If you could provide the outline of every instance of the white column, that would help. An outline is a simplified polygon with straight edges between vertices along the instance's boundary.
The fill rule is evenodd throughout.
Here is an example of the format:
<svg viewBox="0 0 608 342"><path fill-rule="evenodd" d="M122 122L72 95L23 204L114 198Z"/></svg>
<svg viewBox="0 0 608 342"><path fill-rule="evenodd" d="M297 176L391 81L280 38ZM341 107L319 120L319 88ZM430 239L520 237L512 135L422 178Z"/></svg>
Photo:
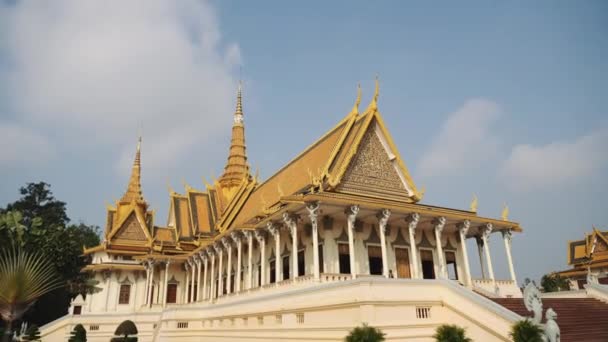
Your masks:
<svg viewBox="0 0 608 342"><path fill-rule="evenodd" d="M153 260L148 260L151 269L150 272L150 279L147 294L147 302L150 308L152 306L153 302L152 294L154 283L154 279L155 261Z"/></svg>
<svg viewBox="0 0 608 342"><path fill-rule="evenodd" d="M210 255L211 259L210 280L210 292L208 298L212 301L215 297L216 290L215 287L215 258L216 254L213 251L209 250L208 252Z"/></svg>
<svg viewBox="0 0 608 342"><path fill-rule="evenodd" d="M196 266L197 272L196 285L196 289L194 297L194 301L199 301L202 299L201 298L200 294L202 285L201 284L201 268L202 260L199 254L198 253L193 256Z"/></svg>
<svg viewBox="0 0 608 342"><path fill-rule="evenodd" d="M203 252L198 253L201 257L203 261L204 271L203 270L202 295L202 300L204 300L208 299L207 286L208 276L208 256Z"/></svg>
<svg viewBox="0 0 608 342"><path fill-rule="evenodd" d="M183 264L185 269L186 278L183 289L182 298L182 302L184 303L188 303L189 300L188 295L188 288L190 280L189 265L187 262Z"/></svg>
<svg viewBox="0 0 608 342"><path fill-rule="evenodd" d="M222 239L222 241L227 251L227 255L226 282L226 294L230 294L231 292L231 286L232 278L231 280L232 268L232 242L230 238L226 237Z"/></svg>
<svg viewBox="0 0 608 342"><path fill-rule="evenodd" d="M415 232L420 216L418 213L413 213L407 218L410 246L410 250L413 267L412 272L412 278L415 279L422 278L419 270L418 253L416 245Z"/></svg>
<svg viewBox="0 0 608 342"><path fill-rule="evenodd" d="M238 232L233 232L231 235L232 239L233 239L237 246L237 266L235 280L235 292L239 292L241 288L241 280L242 258L242 242L241 237Z"/></svg>
<svg viewBox="0 0 608 342"><path fill-rule="evenodd" d="M292 260L291 275L291 279L295 279L298 275L299 272L298 267L298 243L297 226L296 217L286 212L283 215L283 220L285 224L288 228L291 235L292 243Z"/></svg>
<svg viewBox="0 0 608 342"><path fill-rule="evenodd" d="M466 235L470 227L470 221L465 219L459 226L459 232L462 252L464 264L465 277L464 281L466 286L472 286L472 282L470 268L466 243Z"/></svg>
<svg viewBox="0 0 608 342"><path fill-rule="evenodd" d="M484 242L481 236L476 236L476 242L478 251L480 266L482 279L486 279L486 268L483 256Z"/></svg>
<svg viewBox="0 0 608 342"><path fill-rule="evenodd" d="M263 234L256 230L255 233L256 240L258 241L260 252L260 267L261 265L260 273L261 271L260 279L261 279L260 283L260 287L265 285L266 283L266 272L265 268L266 268L265 246L265 238Z"/></svg>
<svg viewBox="0 0 608 342"><path fill-rule="evenodd" d="M276 282L282 281L282 259L280 253L280 231L278 227L271 222L268 222L267 228L272 235L275 241L275 278Z"/></svg>
<svg viewBox="0 0 608 342"><path fill-rule="evenodd" d="M503 239L507 256L507 260L509 268L511 279L516 285L518 283L517 282L513 264L511 250L512 233L511 229L507 229L509 230L504 230L502 231Z"/></svg>
<svg viewBox="0 0 608 342"><path fill-rule="evenodd" d="M360 209L358 205L351 205L347 210L348 235L349 247L349 260L350 266L351 276L354 280L356 277L356 270L354 242L354 233L356 217Z"/></svg>
<svg viewBox="0 0 608 342"><path fill-rule="evenodd" d="M389 272L387 255L386 236L386 230L387 224L391 214L391 211L388 209L384 209L378 214L379 224L379 229L381 245L383 272L384 277L389 278Z"/></svg>
<svg viewBox="0 0 608 342"><path fill-rule="evenodd" d="M218 280L217 297L223 296L223 271L224 273L223 266L223 250L219 244L218 244L216 248L216 251L218 255L219 260L218 265Z"/></svg>
<svg viewBox="0 0 608 342"><path fill-rule="evenodd" d="M190 266L191 270L191 275L190 284L191 282L190 289L189 302L194 302L195 298L195 274L196 270L195 267L195 263L191 260L193 259L189 259L188 262Z"/></svg>
<svg viewBox="0 0 608 342"><path fill-rule="evenodd" d="M485 228L483 232L482 238L484 243L484 247L485 253L488 269L489 278L493 281L495 281L494 273L491 258L489 246L489 235L492 233L493 227L491 223L486 223Z"/></svg>
<svg viewBox="0 0 608 342"><path fill-rule="evenodd" d="M162 294L163 301L163 307L167 306L166 305L167 299L167 288L169 272L169 267L171 262L170 260L166 260L165 265L165 273L164 278L163 295Z"/></svg>
<svg viewBox="0 0 608 342"><path fill-rule="evenodd" d="M311 222L312 229L313 251L313 274L316 281L320 281L320 266L319 255L318 232L318 223L317 218L319 205L316 201L315 203L307 203L306 207L309 213L309 217Z"/></svg>
<svg viewBox="0 0 608 342"><path fill-rule="evenodd" d="M253 286L253 267L252 263L253 253L253 233L250 231L246 231L245 234L247 238L248 242L248 267L247 265L248 272L247 289L251 289Z"/></svg>
<svg viewBox="0 0 608 342"><path fill-rule="evenodd" d="M144 294L144 305L147 306L149 297L148 296L149 287L150 279L150 265L148 260L145 260L144 263L144 267L146 271L146 278ZM90 309L90 304L88 308ZM92 296L87 296L90 297Z"/></svg>
<svg viewBox="0 0 608 342"><path fill-rule="evenodd" d="M437 250L440 269L439 273L440 277L447 278L446 267L445 256L443 252L441 237L442 232L444 228L446 221L446 217L440 217L435 221L434 232L435 232L436 246Z"/></svg>

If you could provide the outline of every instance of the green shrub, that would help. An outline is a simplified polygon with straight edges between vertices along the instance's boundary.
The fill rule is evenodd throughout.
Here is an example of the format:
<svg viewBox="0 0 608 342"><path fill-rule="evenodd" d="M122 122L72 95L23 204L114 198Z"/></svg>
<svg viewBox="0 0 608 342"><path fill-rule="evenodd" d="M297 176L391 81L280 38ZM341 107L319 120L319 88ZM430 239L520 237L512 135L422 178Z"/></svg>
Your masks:
<svg viewBox="0 0 608 342"><path fill-rule="evenodd" d="M41 341L40 333L39 328L36 324L32 324L27 327L27 328L23 337L21 338L25 341Z"/></svg>
<svg viewBox="0 0 608 342"><path fill-rule="evenodd" d="M543 330L537 325L529 319L525 319L514 324L511 328L510 335L514 342L543 342Z"/></svg>
<svg viewBox="0 0 608 342"><path fill-rule="evenodd" d="M441 325L436 329L434 337L437 342L473 342L470 338L466 337L465 329L461 327L454 325Z"/></svg>
<svg viewBox="0 0 608 342"><path fill-rule="evenodd" d="M345 342L378 342L385 341L385 334L379 329L374 327L370 327L365 323L360 327L356 327L348 333L350 334L345 337Z"/></svg>
<svg viewBox="0 0 608 342"><path fill-rule="evenodd" d="M86 342L87 340L86 331L82 324L77 324L74 328L71 333L71 335L68 341L71 342Z"/></svg>

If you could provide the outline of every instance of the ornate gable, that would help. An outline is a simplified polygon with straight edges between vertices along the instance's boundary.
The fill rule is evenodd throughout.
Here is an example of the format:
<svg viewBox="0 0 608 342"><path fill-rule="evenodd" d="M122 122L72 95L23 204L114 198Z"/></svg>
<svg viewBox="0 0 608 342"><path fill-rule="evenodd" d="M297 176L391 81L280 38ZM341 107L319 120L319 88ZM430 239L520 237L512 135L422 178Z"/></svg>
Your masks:
<svg viewBox="0 0 608 342"><path fill-rule="evenodd" d="M378 196L383 198L404 199L408 198L410 195L401 179L393 162L375 130L370 127L363 136L358 149L351 161L340 183L336 189L338 192L353 193L364 195Z"/></svg>
<svg viewBox="0 0 608 342"><path fill-rule="evenodd" d="M142 226L137 218L136 214L133 210L124 222L120 229L115 233L112 240L125 240L133 242L147 242L148 240L146 235Z"/></svg>

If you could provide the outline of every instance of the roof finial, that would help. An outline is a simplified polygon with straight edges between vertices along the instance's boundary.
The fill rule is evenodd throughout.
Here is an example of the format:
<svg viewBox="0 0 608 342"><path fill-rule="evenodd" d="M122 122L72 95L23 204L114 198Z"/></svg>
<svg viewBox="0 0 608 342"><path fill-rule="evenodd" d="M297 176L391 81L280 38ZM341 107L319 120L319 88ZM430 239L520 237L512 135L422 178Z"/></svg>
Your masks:
<svg viewBox="0 0 608 342"><path fill-rule="evenodd" d="M237 124L242 124L243 120L242 99L242 80L240 80L239 83L237 93L237 97L236 110L234 116L234 123Z"/></svg>
<svg viewBox="0 0 608 342"><path fill-rule="evenodd" d="M372 100L369 105L365 112L365 113L378 111L377 110L378 99L379 93L379 79L378 74L376 74L375 83L375 89L374 94Z"/></svg>
<svg viewBox="0 0 608 342"><path fill-rule="evenodd" d="M357 95L355 103L350 113L350 115L354 115L352 116L358 115L359 111L358 110L361 99L361 87L360 83L358 83L357 90Z"/></svg>
<svg viewBox="0 0 608 342"><path fill-rule="evenodd" d="M143 202L144 200L142 195L141 184L141 144L142 140L141 135L139 135L134 162L132 168L131 176L125 193L121 199L121 202L130 202L134 201Z"/></svg>

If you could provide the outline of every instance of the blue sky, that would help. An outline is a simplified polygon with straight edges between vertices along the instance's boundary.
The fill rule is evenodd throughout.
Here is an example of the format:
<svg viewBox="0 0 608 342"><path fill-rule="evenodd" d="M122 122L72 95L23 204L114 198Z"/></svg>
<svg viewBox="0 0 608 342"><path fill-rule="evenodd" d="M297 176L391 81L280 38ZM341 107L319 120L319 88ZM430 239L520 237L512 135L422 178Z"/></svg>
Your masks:
<svg viewBox="0 0 608 342"><path fill-rule="evenodd" d="M608 6L604 1L470 2L447 3L387 1L288 2L186 1L119 2L115 5L65 0L51 3L0 1L0 205L16 199L20 185L41 180L51 183L55 196L67 202L71 219L104 226L105 205L120 197L127 181L138 130L143 131L143 194L157 212L157 224L164 224L168 207L168 184L180 192L183 181L201 189L203 177L220 176L227 153L236 85L241 74L244 82L246 132L249 160L265 179L338 121L351 109L359 81L363 88L362 108L371 99L376 72L381 84L379 107L418 187L426 187L425 203L467 209L473 194L478 194L480 215L499 217L504 202L510 206L510 219L520 222L526 231L513 239L514 259L519 277L539 278L543 273L566 268L566 241L581 238L594 225L608 229L608 212L605 198L608 182ZM508 276L502 245L497 235L491 243L497 276Z"/></svg>

